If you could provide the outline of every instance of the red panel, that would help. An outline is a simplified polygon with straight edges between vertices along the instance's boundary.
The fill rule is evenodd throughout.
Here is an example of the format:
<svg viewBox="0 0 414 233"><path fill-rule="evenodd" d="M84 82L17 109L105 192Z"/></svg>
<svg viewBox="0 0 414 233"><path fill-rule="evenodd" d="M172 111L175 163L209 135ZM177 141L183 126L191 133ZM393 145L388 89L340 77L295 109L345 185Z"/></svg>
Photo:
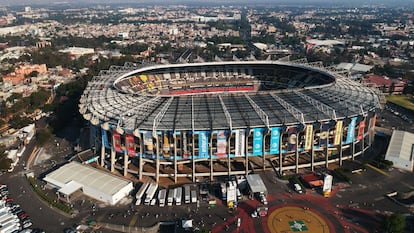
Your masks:
<svg viewBox="0 0 414 233"><path fill-rule="evenodd" d="M121 146L121 141L120 134L118 134L118 133L114 131L113 134L113 146L116 152L120 153L121 151L122 153Z"/></svg>
<svg viewBox="0 0 414 233"><path fill-rule="evenodd" d="M133 135L129 134L127 134L126 137L125 142L126 140L126 146L127 152L130 157L134 157L136 152L135 148L134 137Z"/></svg>

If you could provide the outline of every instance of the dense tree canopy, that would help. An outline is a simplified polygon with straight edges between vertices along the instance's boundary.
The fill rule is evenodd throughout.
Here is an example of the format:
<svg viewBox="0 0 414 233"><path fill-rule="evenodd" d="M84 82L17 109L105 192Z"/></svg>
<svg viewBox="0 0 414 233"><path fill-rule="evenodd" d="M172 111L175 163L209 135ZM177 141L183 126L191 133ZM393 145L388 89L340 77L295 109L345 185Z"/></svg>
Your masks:
<svg viewBox="0 0 414 233"><path fill-rule="evenodd" d="M52 135L51 131L47 128L40 128L42 129L38 129L36 133L37 143L38 146L42 146L47 142L48 142Z"/></svg>
<svg viewBox="0 0 414 233"><path fill-rule="evenodd" d="M5 147L1 145L0 146L0 171L3 171L9 169L10 165L12 161L11 160L7 158L7 154L5 152Z"/></svg>
<svg viewBox="0 0 414 233"><path fill-rule="evenodd" d="M386 216L384 220L381 225L381 232L388 233L402 233L404 230L406 222L405 221L405 217L400 213L395 213L389 216Z"/></svg>
<svg viewBox="0 0 414 233"><path fill-rule="evenodd" d="M16 114L17 115L13 115L13 117L9 120L9 124L11 128L18 129L22 128L32 123L32 120L30 118Z"/></svg>

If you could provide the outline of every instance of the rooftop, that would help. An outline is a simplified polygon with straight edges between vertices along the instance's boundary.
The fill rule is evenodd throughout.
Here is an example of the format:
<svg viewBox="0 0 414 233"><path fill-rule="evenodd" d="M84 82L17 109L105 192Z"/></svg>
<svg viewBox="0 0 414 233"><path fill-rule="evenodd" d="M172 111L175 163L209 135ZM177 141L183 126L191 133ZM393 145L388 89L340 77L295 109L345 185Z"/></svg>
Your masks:
<svg viewBox="0 0 414 233"><path fill-rule="evenodd" d="M51 183L55 185L61 185L60 187L63 191L68 192L81 186L87 186L93 189L106 194L111 195L115 194L122 188L126 186L131 182L116 176L89 166L81 164L77 162L73 161L48 174L44 179L47 182Z"/></svg>

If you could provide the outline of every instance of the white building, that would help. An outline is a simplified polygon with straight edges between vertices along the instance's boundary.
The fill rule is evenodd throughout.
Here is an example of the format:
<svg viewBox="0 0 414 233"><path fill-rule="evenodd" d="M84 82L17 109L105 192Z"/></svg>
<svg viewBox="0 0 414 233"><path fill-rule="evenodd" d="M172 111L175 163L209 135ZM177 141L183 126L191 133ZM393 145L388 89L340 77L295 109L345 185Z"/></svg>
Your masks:
<svg viewBox="0 0 414 233"><path fill-rule="evenodd" d="M133 185L132 182L114 175L77 162L71 162L48 174L43 180L53 187L57 189L59 197L61 195L69 201L70 195L79 190L83 191L83 193L97 200L114 205L122 199L130 194L133 189Z"/></svg>
<svg viewBox="0 0 414 233"><path fill-rule="evenodd" d="M394 130L391 138L389 146L386 153L385 159L393 162L393 167L401 169L411 171L413 171L414 141L414 134L404 131Z"/></svg>

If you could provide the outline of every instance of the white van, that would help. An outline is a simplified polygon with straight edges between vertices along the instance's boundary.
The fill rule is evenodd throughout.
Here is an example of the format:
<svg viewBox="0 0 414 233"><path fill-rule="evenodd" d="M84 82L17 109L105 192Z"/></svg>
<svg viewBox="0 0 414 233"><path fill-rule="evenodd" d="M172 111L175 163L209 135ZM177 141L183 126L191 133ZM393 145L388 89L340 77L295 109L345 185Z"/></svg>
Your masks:
<svg viewBox="0 0 414 233"><path fill-rule="evenodd" d="M303 193L303 189L302 188L299 184L295 183L294 186L295 191L301 194Z"/></svg>

